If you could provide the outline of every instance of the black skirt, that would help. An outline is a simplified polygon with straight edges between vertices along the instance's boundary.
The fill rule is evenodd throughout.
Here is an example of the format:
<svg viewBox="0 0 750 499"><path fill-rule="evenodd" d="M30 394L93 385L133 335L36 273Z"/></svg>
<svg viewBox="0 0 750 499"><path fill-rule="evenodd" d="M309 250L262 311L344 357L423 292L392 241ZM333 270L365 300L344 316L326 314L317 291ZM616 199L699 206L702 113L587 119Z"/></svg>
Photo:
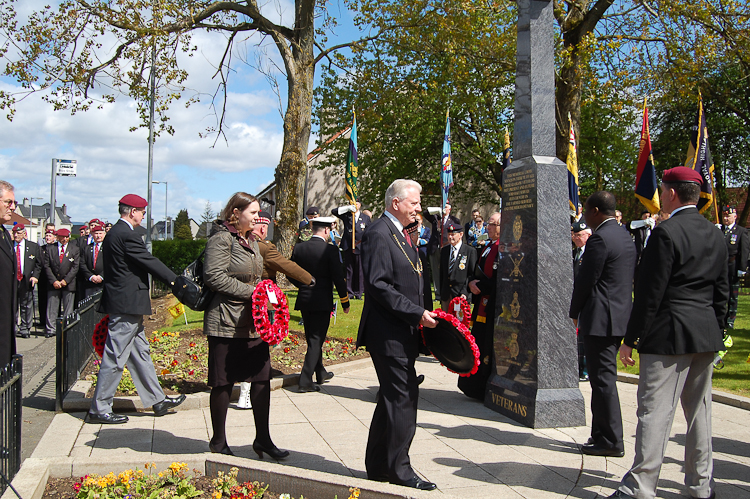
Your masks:
<svg viewBox="0 0 750 499"><path fill-rule="evenodd" d="M270 381L270 362L269 345L260 338L231 338L208 336L208 386L213 387L231 385L237 382L249 382Z"/></svg>

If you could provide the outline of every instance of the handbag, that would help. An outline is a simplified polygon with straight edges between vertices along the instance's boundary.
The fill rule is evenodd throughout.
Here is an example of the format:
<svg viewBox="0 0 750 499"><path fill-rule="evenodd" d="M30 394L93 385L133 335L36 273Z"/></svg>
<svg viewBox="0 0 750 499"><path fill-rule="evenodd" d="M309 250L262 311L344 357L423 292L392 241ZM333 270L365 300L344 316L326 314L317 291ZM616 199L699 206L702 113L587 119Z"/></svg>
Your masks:
<svg viewBox="0 0 750 499"><path fill-rule="evenodd" d="M179 301L194 311L205 311L215 295L215 291L211 289L203 282L204 250L198 258L187 266L183 271L175 280L173 288L173 293Z"/></svg>

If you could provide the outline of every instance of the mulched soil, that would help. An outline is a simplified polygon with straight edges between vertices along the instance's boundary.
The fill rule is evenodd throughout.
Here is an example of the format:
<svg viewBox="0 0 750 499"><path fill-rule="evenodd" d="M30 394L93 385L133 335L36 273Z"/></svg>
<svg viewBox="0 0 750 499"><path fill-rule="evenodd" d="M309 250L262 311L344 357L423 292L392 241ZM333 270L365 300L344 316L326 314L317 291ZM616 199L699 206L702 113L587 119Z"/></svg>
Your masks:
<svg viewBox="0 0 750 499"><path fill-rule="evenodd" d="M207 375L207 340L200 329L179 332L179 336L173 336L165 332L159 333L155 331L172 323L172 318L167 309L171 302L171 296L152 300L154 315L144 318L144 326L147 338L151 344L151 351L156 370L166 394L173 395L179 393L187 394L208 391L206 383ZM271 366L285 374L300 373L307 349L303 330L294 330L303 326L290 324L291 328L288 336L282 343L271 348ZM328 337L323 348L323 364L327 366L368 357L368 353L362 350L357 350L352 337L342 340ZM96 357L90 361L81 373L81 379L95 379L100 358ZM136 395L132 381L121 383L120 388L127 387L128 391L118 390L116 396ZM93 385L85 396L92 397L95 389Z"/></svg>
<svg viewBox="0 0 750 499"><path fill-rule="evenodd" d="M76 493L73 487L80 479L77 478L49 478L47 483L45 489L42 499L76 499ZM192 479L191 482L197 490L204 492L199 497L202 499L211 499L211 495L214 489L213 485L211 481L211 477L200 475ZM277 499L281 493L276 493L268 490L263 494L263 499Z"/></svg>

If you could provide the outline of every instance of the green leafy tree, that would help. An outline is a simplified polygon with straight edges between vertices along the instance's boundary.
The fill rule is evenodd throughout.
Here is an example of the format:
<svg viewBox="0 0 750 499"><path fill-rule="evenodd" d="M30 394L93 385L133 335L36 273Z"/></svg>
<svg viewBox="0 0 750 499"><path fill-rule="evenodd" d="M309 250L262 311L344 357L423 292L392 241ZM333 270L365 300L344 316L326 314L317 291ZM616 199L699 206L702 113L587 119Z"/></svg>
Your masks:
<svg viewBox="0 0 750 499"><path fill-rule="evenodd" d="M183 209L179 211L179 212L175 220L174 225L174 238L180 240L191 240L193 239L191 227L187 209Z"/></svg>

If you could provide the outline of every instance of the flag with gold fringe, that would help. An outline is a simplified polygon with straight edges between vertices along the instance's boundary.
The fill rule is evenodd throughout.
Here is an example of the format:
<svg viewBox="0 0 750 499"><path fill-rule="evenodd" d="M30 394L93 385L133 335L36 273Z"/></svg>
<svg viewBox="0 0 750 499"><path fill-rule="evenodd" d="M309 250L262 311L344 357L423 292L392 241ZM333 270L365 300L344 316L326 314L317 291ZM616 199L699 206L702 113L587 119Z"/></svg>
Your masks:
<svg viewBox="0 0 750 499"><path fill-rule="evenodd" d="M509 167L511 163L510 144L510 137L509 132L506 126L504 140L504 145L502 161L502 168L500 185L499 186L502 192L502 173Z"/></svg>
<svg viewBox="0 0 750 499"><path fill-rule="evenodd" d="M577 149L576 137L571 118L570 113L568 114L569 122L569 149L567 157L568 181L570 209L577 213L577 209L579 202L579 183L578 172Z"/></svg>
<svg viewBox="0 0 750 499"><path fill-rule="evenodd" d="M357 179L358 175L357 135L356 113L353 110L353 123L350 136L349 146L346 158L346 170L345 174L346 190L346 197L349 203L353 205L357 201L358 195Z"/></svg>
<svg viewBox="0 0 750 499"><path fill-rule="evenodd" d="M648 209L650 213L658 213L660 210L660 203L655 168L653 158L646 99L644 99L643 121L640 141L635 184L635 197Z"/></svg>
<svg viewBox="0 0 750 499"><path fill-rule="evenodd" d="M707 125L701 96L700 95L698 112L692 129L685 166L693 169L699 173L703 179L703 185L701 189L700 198L697 206L701 214L708 209L714 204L713 185L713 177L714 165L710 150ZM716 220L718 224L718 212L715 207L716 215Z"/></svg>

